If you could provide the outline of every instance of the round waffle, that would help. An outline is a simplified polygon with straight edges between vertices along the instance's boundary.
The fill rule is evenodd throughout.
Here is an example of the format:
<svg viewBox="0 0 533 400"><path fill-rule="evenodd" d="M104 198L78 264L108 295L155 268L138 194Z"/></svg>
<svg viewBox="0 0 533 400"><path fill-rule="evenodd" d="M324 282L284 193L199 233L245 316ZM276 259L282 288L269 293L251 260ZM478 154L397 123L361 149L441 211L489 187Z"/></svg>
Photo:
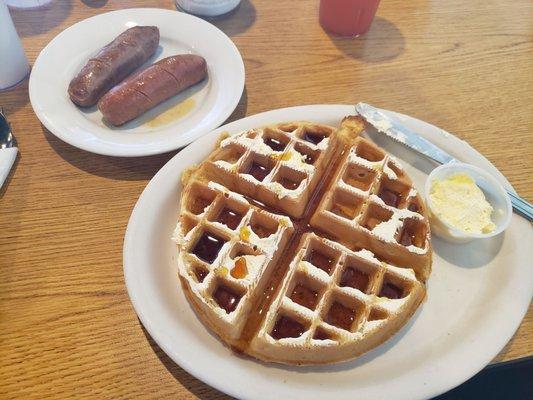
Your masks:
<svg viewBox="0 0 533 400"><path fill-rule="evenodd" d="M231 348L263 360L291 364L324 364L352 359L382 343L406 323L425 297L425 283L431 271L431 247L428 220L425 205L397 160L360 135L365 130L365 122L356 115L343 119L339 129L309 122L284 123L230 135L222 135L215 149L201 165L190 168L184 175L179 220L174 236L178 249L178 269L184 292L202 320Z"/></svg>

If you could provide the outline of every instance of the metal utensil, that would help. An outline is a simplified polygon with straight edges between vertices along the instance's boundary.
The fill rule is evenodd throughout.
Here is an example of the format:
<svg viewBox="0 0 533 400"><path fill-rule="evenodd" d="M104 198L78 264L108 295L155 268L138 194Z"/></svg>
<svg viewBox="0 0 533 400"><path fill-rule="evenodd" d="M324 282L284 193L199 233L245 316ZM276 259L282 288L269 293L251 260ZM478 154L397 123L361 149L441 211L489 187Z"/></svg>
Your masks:
<svg viewBox="0 0 533 400"><path fill-rule="evenodd" d="M366 103L358 103L355 107L357 113L363 117L367 122L376 128L379 132L383 133L390 138L427 157L440 164L444 164L458 161L439 147L420 136L386 115L378 109ZM514 192L507 190L512 205L515 212L525 217L528 221L532 221L533 217L533 206Z"/></svg>
<svg viewBox="0 0 533 400"><path fill-rule="evenodd" d="M0 107L0 188L1 188L9 173L18 153L17 143L10 126L5 116L3 109Z"/></svg>

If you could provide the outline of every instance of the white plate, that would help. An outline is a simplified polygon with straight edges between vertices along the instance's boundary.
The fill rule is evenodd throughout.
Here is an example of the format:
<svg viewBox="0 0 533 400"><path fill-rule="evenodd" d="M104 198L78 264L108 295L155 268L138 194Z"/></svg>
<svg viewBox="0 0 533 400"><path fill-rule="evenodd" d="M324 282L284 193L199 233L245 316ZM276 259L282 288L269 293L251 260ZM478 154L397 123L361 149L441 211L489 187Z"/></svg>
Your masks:
<svg viewBox="0 0 533 400"><path fill-rule="evenodd" d="M223 123L236 107L243 91L245 78L244 65L238 49L224 33L204 20L178 11L145 8L121 10L98 15L79 22L60 33L42 50L33 67L29 83L30 100L36 114L46 128L59 138L76 147L99 154L117 156L143 156L167 152L184 146ZM104 123L102 116L95 106L88 109L77 108L70 100L67 93L68 84L90 57L126 29L136 25L156 25L160 31L160 45L155 55L147 64L170 55L192 53L200 55L206 59L208 67L208 79L166 101L144 115L118 128L114 128ZM160 115L166 112L171 114L181 102L183 109L191 108L186 114L165 124L155 125L151 121L155 116L168 120Z"/></svg>
<svg viewBox="0 0 533 400"><path fill-rule="evenodd" d="M526 311L533 293L533 272L530 261L533 257L531 225L514 214L510 228L498 237L463 245L448 244L434 237L434 263L428 289L428 298L409 323L389 341L355 361L331 366L307 367L289 367L267 364L234 355L204 327L190 307L181 290L175 264L175 247L170 239L176 220L180 190L180 174L187 166L199 162L211 151L216 137L223 130L238 131L280 121L304 119L337 126L343 116L354 112L353 106L335 105L313 105L276 110L248 117L220 128L196 141L174 157L155 175L138 200L129 222L124 243L124 270L127 289L137 314L152 337L173 360L197 378L222 391L239 398L252 399L322 399L326 398L345 399L423 399L438 395L465 381L491 361L513 335ZM403 115L386 112L397 117L407 126L443 148L455 157L491 172L506 188L511 186L492 164L463 141L427 123ZM418 189L423 188L429 164L385 138L378 143L400 158Z"/></svg>

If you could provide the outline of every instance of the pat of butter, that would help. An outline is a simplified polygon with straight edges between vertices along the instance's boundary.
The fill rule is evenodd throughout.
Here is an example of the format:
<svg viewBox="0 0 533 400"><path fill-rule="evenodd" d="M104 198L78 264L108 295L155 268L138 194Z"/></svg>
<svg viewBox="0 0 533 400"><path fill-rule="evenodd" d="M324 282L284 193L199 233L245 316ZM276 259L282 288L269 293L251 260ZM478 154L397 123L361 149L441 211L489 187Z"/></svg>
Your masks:
<svg viewBox="0 0 533 400"><path fill-rule="evenodd" d="M491 218L493 208L486 200L484 194L476 184L472 177L465 173L458 173L441 180L436 180L432 182L430 190L430 197L432 204L432 209L436 216L458 229L470 233L491 233L496 227Z"/></svg>

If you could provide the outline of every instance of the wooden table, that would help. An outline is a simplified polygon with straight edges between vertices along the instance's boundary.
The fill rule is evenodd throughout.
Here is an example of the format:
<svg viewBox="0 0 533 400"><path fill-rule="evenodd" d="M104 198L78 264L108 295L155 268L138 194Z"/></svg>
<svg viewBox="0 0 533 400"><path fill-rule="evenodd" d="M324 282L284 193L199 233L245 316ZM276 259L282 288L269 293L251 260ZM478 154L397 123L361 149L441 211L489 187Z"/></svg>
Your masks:
<svg viewBox="0 0 533 400"><path fill-rule="evenodd" d="M36 118L29 103L27 83L0 95L0 105L5 107L20 145L21 155L6 186L0 192L0 398L68 398L72 397L111 398L227 398L189 375L169 359L146 333L136 316L126 293L122 270L122 241L130 212L146 183L175 153L145 158L127 159L99 156L73 148L46 131ZM231 37L243 55L246 68L246 88L238 107L228 121L274 108L313 103L354 103L360 100L421 118L463 137L494 163L524 197L533 202L532 172L532 47L530 39L533 10L530 0L487 1L483 0L383 0L371 30L363 39L339 40L326 35L317 23L318 1L243 0L239 10L211 21ZM128 7L156 7L173 9L173 1L103 0L64 0L39 10L11 12L31 63L54 36L72 24L95 14ZM533 311L531 307L519 330L495 361L507 360L533 354Z"/></svg>

